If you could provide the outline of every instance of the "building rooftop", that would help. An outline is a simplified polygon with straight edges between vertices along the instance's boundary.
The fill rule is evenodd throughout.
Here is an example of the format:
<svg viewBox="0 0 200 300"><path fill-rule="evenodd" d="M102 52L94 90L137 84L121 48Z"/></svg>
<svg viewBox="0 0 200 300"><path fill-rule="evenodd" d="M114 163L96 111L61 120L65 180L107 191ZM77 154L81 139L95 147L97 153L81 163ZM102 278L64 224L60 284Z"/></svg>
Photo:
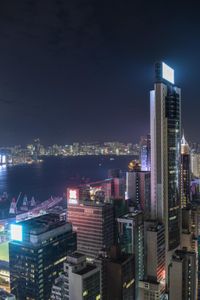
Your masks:
<svg viewBox="0 0 200 300"><path fill-rule="evenodd" d="M81 202L80 203L79 205L84 207L85 206L89 206L97 208L100 207L113 206L109 203L95 201L90 200Z"/></svg>
<svg viewBox="0 0 200 300"><path fill-rule="evenodd" d="M160 282L157 281L156 278L148 277L143 280L140 280L141 282L148 283L156 285L160 285Z"/></svg>
<svg viewBox="0 0 200 300"><path fill-rule="evenodd" d="M96 269L97 267L93 265L88 264L85 266L86 267L78 271L73 272L79 275L83 275L86 274L91 271Z"/></svg>
<svg viewBox="0 0 200 300"><path fill-rule="evenodd" d="M57 214L49 213L51 214L47 214L34 218L24 221L17 223L18 225L22 225L24 229L24 231L28 232L31 234L40 234L54 229L67 223L64 221L60 221L59 217Z"/></svg>
<svg viewBox="0 0 200 300"><path fill-rule="evenodd" d="M68 256L68 257L75 258L81 258L81 257L85 258L86 256L84 254L77 252L72 252L74 253L70 253Z"/></svg>
<svg viewBox="0 0 200 300"><path fill-rule="evenodd" d="M151 224L148 228L147 230L150 231L154 232L158 232L159 230L163 229L164 232L164 226L163 225L158 223L157 221L155 224Z"/></svg>
<svg viewBox="0 0 200 300"><path fill-rule="evenodd" d="M180 250L176 250L172 257L173 260L176 261L183 261L187 254L188 255L192 256L196 257L196 256L195 252L189 251L186 250L188 249L182 249Z"/></svg>
<svg viewBox="0 0 200 300"><path fill-rule="evenodd" d="M190 153L190 149L189 145L186 140L184 134L184 132L181 140L181 154L189 154Z"/></svg>
<svg viewBox="0 0 200 300"><path fill-rule="evenodd" d="M133 219L137 216L142 214L142 211L136 210L134 212L130 212L118 218L119 219Z"/></svg>

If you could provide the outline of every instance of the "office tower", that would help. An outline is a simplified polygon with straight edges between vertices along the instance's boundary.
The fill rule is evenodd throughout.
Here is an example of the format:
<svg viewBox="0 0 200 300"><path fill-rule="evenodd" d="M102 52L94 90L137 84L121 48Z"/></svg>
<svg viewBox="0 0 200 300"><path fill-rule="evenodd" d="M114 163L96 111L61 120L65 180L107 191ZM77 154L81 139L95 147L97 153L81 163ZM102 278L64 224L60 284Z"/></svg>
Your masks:
<svg viewBox="0 0 200 300"><path fill-rule="evenodd" d="M134 206L137 209L139 209L143 211L145 218L147 218L150 216L151 204L151 200L150 195L151 197L151 192L150 181L151 183L150 176L150 172L135 170L136 171L128 172L126 174L126 191L125 195L126 199L130 201L130 204Z"/></svg>
<svg viewBox="0 0 200 300"><path fill-rule="evenodd" d="M144 276L144 228L143 213L140 211L134 211L136 212L129 213L117 219L118 225L119 239L119 243L123 252L130 254L134 254L135 260L135 296L137 300L138 298L138 288L139 280L142 280Z"/></svg>
<svg viewBox="0 0 200 300"><path fill-rule="evenodd" d="M95 258L98 254L101 249L105 247L108 248L114 243L114 214L113 205L106 203L97 203L93 201L87 201L83 203L79 202L78 195L76 199L72 198L72 196L75 197L75 193L71 192L77 190L70 190L68 200L68 206L67 217L68 221L72 223L73 229L77 234L77 250L81 253L85 254L88 258Z"/></svg>
<svg viewBox="0 0 200 300"><path fill-rule="evenodd" d="M174 85L174 70L161 61L155 65L156 79L154 89L150 92L151 132L151 211L153 219L158 218L159 221L164 223L165 229L166 251L170 251L178 247L180 243L181 224L180 215L181 211L180 194L180 143L181 121L181 89Z"/></svg>
<svg viewBox="0 0 200 300"><path fill-rule="evenodd" d="M172 260L170 265L169 268L169 299L172 300L178 300L176 299L186 300L190 299L191 300L196 300L197 298L196 287L196 254L193 252L189 252L185 250L176 250L173 256L172 255Z"/></svg>
<svg viewBox="0 0 200 300"><path fill-rule="evenodd" d="M200 153L197 153L193 151L191 153L191 170L192 174L194 177L198 177L199 179L200 175Z"/></svg>
<svg viewBox="0 0 200 300"><path fill-rule="evenodd" d="M148 280L145 281L145 280L139 282L139 300L160 300L165 299L163 293L163 284L159 283L152 279L148 279Z"/></svg>
<svg viewBox="0 0 200 300"><path fill-rule="evenodd" d="M62 269L63 263L67 256L68 252L76 250L76 234L72 232L72 226L64 221L60 221L58 215L50 214L42 215L42 216L17 223L11 225L11 241L9 244L11 292L20 300L31 299L44 300L49 299L52 285L54 281L58 276Z"/></svg>
<svg viewBox="0 0 200 300"><path fill-rule="evenodd" d="M185 139L184 134L181 140L181 207L183 208L187 206L190 203L191 199L191 194L190 190L191 178L190 159L190 151L189 146Z"/></svg>
<svg viewBox="0 0 200 300"><path fill-rule="evenodd" d="M117 245L111 247L110 251L101 252L97 259L96 263L100 266L101 270L101 299L106 300L134 300L135 298L134 293L135 295L135 288L134 265L134 256L132 255L121 252L120 247Z"/></svg>
<svg viewBox="0 0 200 300"><path fill-rule="evenodd" d="M151 169L151 144L150 135L145 136L147 137L142 137L140 143L140 157L141 167L141 171L150 171Z"/></svg>
<svg viewBox="0 0 200 300"><path fill-rule="evenodd" d="M187 207L182 208L182 224L181 241L181 245L180 243L181 248L184 248L188 250L189 251L195 250L196 247L194 247L195 239L194 234L192 231L192 211L190 206L188 204ZM194 226L193 229L194 231Z"/></svg>
<svg viewBox="0 0 200 300"><path fill-rule="evenodd" d="M192 249L196 254L198 259L197 260L197 268L198 272L197 283L198 296L198 300L200 299L200 207L198 203L196 203L192 205L191 214L191 223L192 241Z"/></svg>
<svg viewBox="0 0 200 300"><path fill-rule="evenodd" d="M0 299L3 300L16 300L16 297L12 294L11 294L0 288Z"/></svg>
<svg viewBox="0 0 200 300"><path fill-rule="evenodd" d="M74 189L77 190L80 202L81 201L87 201L89 200L101 202L110 202L111 199L124 199L125 191L125 179L122 177L119 178L118 177L114 178L109 178L107 179L89 183L78 187ZM68 188L68 195L71 188Z"/></svg>
<svg viewBox="0 0 200 300"><path fill-rule="evenodd" d="M118 242L118 224L117 219L122 216L128 213L129 211L129 207L128 202L123 199L115 199L110 201L111 205L112 204L114 212L114 244L117 244Z"/></svg>
<svg viewBox="0 0 200 300"><path fill-rule="evenodd" d="M163 224L160 224L156 221L148 221L144 223L145 231L144 235L145 243L145 274L144 279L139 282L139 300L154 299L164 299L165 293L165 232Z"/></svg>
<svg viewBox="0 0 200 300"><path fill-rule="evenodd" d="M164 283L165 281L165 233L163 224L159 224L156 220L155 222L150 222L149 226L147 227L146 234L146 247L147 245L146 256L147 254L146 261L147 265L146 267L147 277L154 279L158 282L160 282Z"/></svg>
<svg viewBox="0 0 200 300"><path fill-rule="evenodd" d="M77 252L69 254L65 263L64 261L64 270L62 274L56 279L54 284L52 288L51 296L50 300L69 300L73 299L80 300L101 300L100 291L100 269L93 264L86 263L86 256Z"/></svg>

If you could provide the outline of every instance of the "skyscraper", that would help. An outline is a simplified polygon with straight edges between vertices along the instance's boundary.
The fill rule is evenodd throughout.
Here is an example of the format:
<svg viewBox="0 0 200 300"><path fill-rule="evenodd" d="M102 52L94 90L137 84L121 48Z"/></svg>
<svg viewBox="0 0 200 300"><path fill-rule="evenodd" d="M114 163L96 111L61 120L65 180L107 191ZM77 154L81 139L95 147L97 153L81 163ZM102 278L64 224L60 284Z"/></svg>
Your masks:
<svg viewBox="0 0 200 300"><path fill-rule="evenodd" d="M96 262L101 268L101 299L106 300L132 300L136 299L135 296L135 288L134 265L134 255L128 254L121 251L119 245L116 245L111 247L109 251L102 252L97 259Z"/></svg>
<svg viewBox="0 0 200 300"><path fill-rule="evenodd" d="M166 252L170 251L176 248L180 243L181 222L180 217L181 208L180 203L180 144L181 122L181 92L180 88L174 85L174 70L161 61L155 65L155 71L156 75L154 89L150 92L151 134L151 207L152 217L157 219L164 224L165 228Z"/></svg>
<svg viewBox="0 0 200 300"><path fill-rule="evenodd" d="M151 167L151 143L150 136L149 133L146 137L142 137L140 143L140 157L141 167L141 171L150 171Z"/></svg>
<svg viewBox="0 0 200 300"><path fill-rule="evenodd" d="M73 229L77 234L77 250L81 253L85 254L88 258L94 258L98 255L99 251L103 248L108 248L113 245L114 241L114 210L112 205L107 203L97 203L94 201L86 201L83 203L79 203L78 192L76 193L77 189L69 190L68 203L68 209L67 213L68 221L72 223Z"/></svg>
<svg viewBox="0 0 200 300"><path fill-rule="evenodd" d="M134 254L135 260L135 299L139 299L138 296L138 288L139 280L142 280L144 276L144 226L143 213L140 211L134 211L136 212L129 213L117 219L118 222L119 240L121 248L122 251L129 254Z"/></svg>
<svg viewBox="0 0 200 300"><path fill-rule="evenodd" d="M52 288L51 299L54 300L69 300L73 299L80 300L100 300L101 296L100 295L100 269L93 264L93 265L86 262L86 256L78 252L74 252L67 256L67 260L64 263L64 271L56 280Z"/></svg>
<svg viewBox="0 0 200 300"><path fill-rule="evenodd" d="M191 152L191 170L192 174L194 177L198 177L199 179L200 175L200 153L196 153L193 149Z"/></svg>
<svg viewBox="0 0 200 300"><path fill-rule="evenodd" d="M179 299L186 300L190 299L191 300L195 300L197 299L196 288L196 275L197 277L196 268L196 254L193 252L189 252L185 250L176 250L172 258L172 261L169 268L169 299L171 300L175 300Z"/></svg>
<svg viewBox="0 0 200 300"><path fill-rule="evenodd" d="M76 250L76 234L72 232L72 226L64 221L60 221L58 215L49 214L11 225L11 241L9 244L10 272L11 286L11 292L20 300L30 299L45 300L49 299L52 285L54 281L58 276L62 269L63 263L67 256L68 252Z"/></svg>
<svg viewBox="0 0 200 300"><path fill-rule="evenodd" d="M188 144L183 134L181 141L181 207L183 208L187 206L190 202L190 186L191 178L190 159L190 149Z"/></svg>
<svg viewBox="0 0 200 300"><path fill-rule="evenodd" d="M165 300L165 232L163 224L160 224L156 221L146 221L144 224L144 237L145 243L144 247L145 259L145 274L144 279L139 281L139 299L142 300L150 299L154 300L159 299Z"/></svg>
<svg viewBox="0 0 200 300"><path fill-rule="evenodd" d="M130 200L131 205L133 205L136 209L141 210L143 211L145 218L149 218L150 216L151 205L150 200L150 172L148 171L133 170L132 172L126 172L126 191L125 196L126 194L126 199Z"/></svg>

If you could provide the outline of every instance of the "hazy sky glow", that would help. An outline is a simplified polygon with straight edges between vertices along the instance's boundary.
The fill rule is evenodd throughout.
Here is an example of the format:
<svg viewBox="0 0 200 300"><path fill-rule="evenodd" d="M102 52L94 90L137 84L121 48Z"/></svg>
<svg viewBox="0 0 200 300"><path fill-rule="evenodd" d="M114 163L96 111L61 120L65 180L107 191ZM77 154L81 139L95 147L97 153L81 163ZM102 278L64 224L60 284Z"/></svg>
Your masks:
<svg viewBox="0 0 200 300"><path fill-rule="evenodd" d="M199 81L200 59L200 29L199 8L191 4L185 5L183 1L167 1L164 6L161 1L154 4L150 1L129 1L108 0L102 1L82 0L1 0L0 6L0 146L8 144L28 143L35 137L40 137L43 143L69 143L75 141L115 140L134 141L149 131L149 91L153 86L154 73L153 68L155 60L163 60L175 69L175 81L182 89L182 119L186 137L200 141L200 135L198 130L200 106L200 86Z"/></svg>

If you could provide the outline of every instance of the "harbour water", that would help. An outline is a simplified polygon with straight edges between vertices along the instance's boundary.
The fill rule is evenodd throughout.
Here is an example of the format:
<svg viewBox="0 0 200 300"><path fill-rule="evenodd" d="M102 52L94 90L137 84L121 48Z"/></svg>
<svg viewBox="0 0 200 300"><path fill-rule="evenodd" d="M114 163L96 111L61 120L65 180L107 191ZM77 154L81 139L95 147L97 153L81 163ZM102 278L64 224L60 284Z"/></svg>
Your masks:
<svg viewBox="0 0 200 300"><path fill-rule="evenodd" d="M0 167L0 194L7 192L9 197L7 203L0 202L0 216L1 214L1 209L9 206L11 198L13 197L17 198L20 192L22 196L26 194L29 199L34 196L36 200L43 201L47 199L51 196L62 196L66 191L66 189L69 185L83 183L91 181L101 180L107 178L108 169L119 168L123 171L126 171L129 162L137 157L129 156L115 156L111 157L107 156L78 156L76 157L67 157L63 158L57 157L45 157L42 163L37 163L30 165L23 165L4 167L5 166Z"/></svg>

